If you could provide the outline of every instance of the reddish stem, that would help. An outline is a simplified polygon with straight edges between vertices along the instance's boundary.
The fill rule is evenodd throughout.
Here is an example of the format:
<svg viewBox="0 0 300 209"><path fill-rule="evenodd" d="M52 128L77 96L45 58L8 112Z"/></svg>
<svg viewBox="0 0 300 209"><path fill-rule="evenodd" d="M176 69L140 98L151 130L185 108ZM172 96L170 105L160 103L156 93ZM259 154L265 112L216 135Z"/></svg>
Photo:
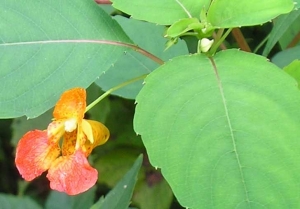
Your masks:
<svg viewBox="0 0 300 209"><path fill-rule="evenodd" d="M111 4L113 3L109 0L96 0L94 1L98 4Z"/></svg>
<svg viewBox="0 0 300 209"><path fill-rule="evenodd" d="M296 46L297 44L300 40L300 31L293 39L289 44L287 47L288 48L290 48Z"/></svg>
<svg viewBox="0 0 300 209"><path fill-rule="evenodd" d="M238 28L233 28L232 30L232 34L236 41L238 45L241 49L242 50L247 52L251 52L251 50L242 33L240 29Z"/></svg>

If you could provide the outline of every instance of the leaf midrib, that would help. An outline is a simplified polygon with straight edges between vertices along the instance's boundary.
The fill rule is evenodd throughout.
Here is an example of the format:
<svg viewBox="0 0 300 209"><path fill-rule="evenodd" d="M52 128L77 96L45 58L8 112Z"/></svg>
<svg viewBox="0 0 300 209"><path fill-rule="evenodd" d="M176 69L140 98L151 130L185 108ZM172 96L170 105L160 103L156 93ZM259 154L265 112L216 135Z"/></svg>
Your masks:
<svg viewBox="0 0 300 209"><path fill-rule="evenodd" d="M215 62L213 58L209 57L211 58L209 58L212 64L216 78L218 85L223 104L226 117L228 125L230 131L230 135L232 140L233 148L233 152L234 152L236 157L239 170L242 181L243 186L246 199L246 201L250 207L249 202L250 204L250 202L247 188L243 172L242 166L240 160L238 150L237 152L236 140L234 135L232 126L228 111L227 104L225 98L223 87L221 80L219 76L218 70Z"/></svg>

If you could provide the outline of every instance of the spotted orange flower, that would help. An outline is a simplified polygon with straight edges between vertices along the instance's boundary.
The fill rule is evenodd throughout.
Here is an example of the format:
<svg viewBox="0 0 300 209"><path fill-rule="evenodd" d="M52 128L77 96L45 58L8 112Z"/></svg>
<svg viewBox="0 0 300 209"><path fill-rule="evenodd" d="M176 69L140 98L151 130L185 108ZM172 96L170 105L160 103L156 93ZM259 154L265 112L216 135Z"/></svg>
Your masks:
<svg viewBox="0 0 300 209"><path fill-rule="evenodd" d="M98 176L97 170L91 167L87 158L95 147L103 144L109 139L109 130L102 124L96 121L88 120L83 119L86 107L86 93L85 89L79 88L74 88L63 93L56 105L53 114L54 118L46 130L35 130L27 132L20 140L17 146L15 162L19 172L25 180L30 181L39 176L48 169L47 179L49 179L51 188L71 195L75 195L83 192L89 189L96 183ZM62 146L60 146L60 141L63 137Z"/></svg>

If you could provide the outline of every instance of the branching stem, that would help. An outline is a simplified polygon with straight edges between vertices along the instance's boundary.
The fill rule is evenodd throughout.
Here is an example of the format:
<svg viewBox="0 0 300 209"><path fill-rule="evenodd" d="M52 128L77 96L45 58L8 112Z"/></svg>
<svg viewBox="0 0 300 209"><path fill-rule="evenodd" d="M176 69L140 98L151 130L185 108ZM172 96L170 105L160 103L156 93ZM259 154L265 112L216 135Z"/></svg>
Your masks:
<svg viewBox="0 0 300 209"><path fill-rule="evenodd" d="M222 44L225 39L230 33L232 29L233 28L229 28L220 38L215 40L216 41L213 45L210 51L211 55L215 54L215 53L220 45ZM218 37L218 34L217 35Z"/></svg>
<svg viewBox="0 0 300 209"><path fill-rule="evenodd" d="M92 108L102 100L107 97L107 96L113 92L130 84L143 79L147 77L146 76L149 74L144 74L144 75L131 79L116 86L108 90L100 96L97 99L87 106L85 112L89 111Z"/></svg>

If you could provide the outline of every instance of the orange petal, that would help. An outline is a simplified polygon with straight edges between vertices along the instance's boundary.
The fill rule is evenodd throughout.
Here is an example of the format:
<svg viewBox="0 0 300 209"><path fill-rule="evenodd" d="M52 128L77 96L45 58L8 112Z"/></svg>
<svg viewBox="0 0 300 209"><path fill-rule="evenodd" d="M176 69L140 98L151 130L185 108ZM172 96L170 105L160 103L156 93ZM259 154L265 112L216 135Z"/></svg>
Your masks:
<svg viewBox="0 0 300 209"><path fill-rule="evenodd" d="M57 119L63 119L76 118L79 122L84 116L84 115L86 107L86 93L85 89L81 88L74 88L64 92L61 96L59 100L56 104L53 114L54 118Z"/></svg>
<svg viewBox="0 0 300 209"><path fill-rule="evenodd" d="M91 140L86 140L85 144L84 145L84 150L87 157L95 147L103 144L107 141L110 135L110 133L107 127L101 123L97 121L91 120L86 120L90 125L92 129L93 137L93 143L91 143Z"/></svg>
<svg viewBox="0 0 300 209"><path fill-rule="evenodd" d="M84 154L79 149L74 155L64 156L58 158L51 166L46 177L50 180L50 188L58 191L67 193L69 195L76 195L80 193L84 192L91 188L96 182L98 177L98 173L96 169L92 168L89 164Z"/></svg>
<svg viewBox="0 0 300 209"><path fill-rule="evenodd" d="M60 153L59 147L57 143L51 143L48 139L46 131L36 130L26 133L20 140L17 146L16 151L16 156L15 161L17 168L22 176L25 180L30 181L40 175L49 168L52 162L57 158Z"/></svg>

